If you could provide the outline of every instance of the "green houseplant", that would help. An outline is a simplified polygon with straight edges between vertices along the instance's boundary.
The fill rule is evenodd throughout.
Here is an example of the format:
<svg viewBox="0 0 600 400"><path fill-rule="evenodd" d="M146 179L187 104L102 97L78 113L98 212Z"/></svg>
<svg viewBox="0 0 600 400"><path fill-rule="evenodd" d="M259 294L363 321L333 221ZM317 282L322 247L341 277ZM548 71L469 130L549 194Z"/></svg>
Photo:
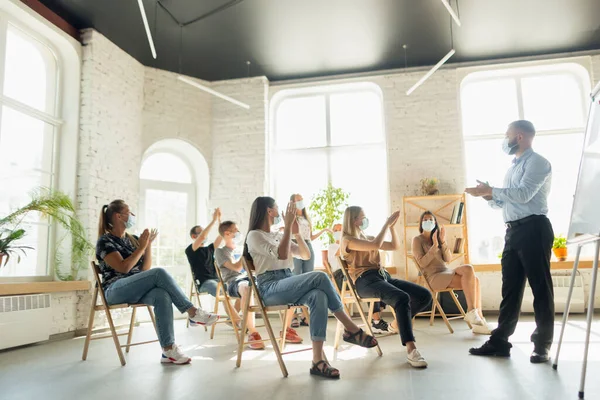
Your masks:
<svg viewBox="0 0 600 400"><path fill-rule="evenodd" d="M70 238L71 261L70 272L64 273L60 268L63 262L63 255L57 250L55 254L54 270L57 277L62 280L75 280L80 269L86 268L94 246L87 240L84 228L81 223L75 216L75 208L69 197L62 192L45 188L37 188L31 195L30 202L24 206L13 211L8 215L0 218L0 267L6 265L12 255L17 255L17 262L21 262L21 254L26 255L26 250L32 247L19 245L19 241L27 234L24 228L26 224L25 217L32 213L38 213L43 217L57 223L62 230L57 241L57 247L66 240Z"/></svg>
<svg viewBox="0 0 600 400"><path fill-rule="evenodd" d="M421 191L422 195L426 196L429 195L437 195L439 192L437 185L439 184L439 180L436 178L424 178L420 180L421 186Z"/></svg>
<svg viewBox="0 0 600 400"><path fill-rule="evenodd" d="M567 246L567 240L563 235L559 235L554 238L553 245L553 251L555 255L559 261L565 261L567 258L568 253Z"/></svg>
<svg viewBox="0 0 600 400"><path fill-rule="evenodd" d="M330 184L313 196L309 209L311 212L313 227L319 230L328 228L332 228L334 224L340 221L348 204L349 193L340 188L335 188ZM320 239L325 247L335 242L333 235L327 233L322 235ZM326 248L322 253L325 260L327 256Z"/></svg>

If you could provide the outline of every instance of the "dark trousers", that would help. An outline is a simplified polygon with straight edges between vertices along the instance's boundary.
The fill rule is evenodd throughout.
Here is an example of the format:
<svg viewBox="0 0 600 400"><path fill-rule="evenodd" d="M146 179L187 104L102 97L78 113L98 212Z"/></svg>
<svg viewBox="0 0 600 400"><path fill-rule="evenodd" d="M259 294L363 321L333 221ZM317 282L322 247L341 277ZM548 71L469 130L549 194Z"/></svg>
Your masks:
<svg viewBox="0 0 600 400"><path fill-rule="evenodd" d="M409 282L393 278L387 272L383 275L377 270L371 270L364 273L356 280L355 285L358 294L362 297L379 297L384 303L393 307L396 313L396 318L400 333L402 343L404 346L408 342L415 341L412 328L412 318L418 313L423 311L429 307L432 301L432 297L429 291L425 288L419 285Z"/></svg>
<svg viewBox="0 0 600 400"><path fill-rule="evenodd" d="M333 274L335 282L337 286L341 293L344 278L343 273L340 268L333 273ZM381 310L385 308L385 303L381 302L375 302L374 305L373 312L378 314Z"/></svg>
<svg viewBox="0 0 600 400"><path fill-rule="evenodd" d="M534 307L536 328L531 337L531 341L536 345L549 347L552 343L554 323L554 300L552 279L550 271L550 260L554 234L550 221L544 215L530 219L522 225L506 229L505 245L502 255L502 299L498 321L498 327L492 333L490 341L500 346L508 346L508 339L515 331L519 317L526 280L528 280L534 297Z"/></svg>

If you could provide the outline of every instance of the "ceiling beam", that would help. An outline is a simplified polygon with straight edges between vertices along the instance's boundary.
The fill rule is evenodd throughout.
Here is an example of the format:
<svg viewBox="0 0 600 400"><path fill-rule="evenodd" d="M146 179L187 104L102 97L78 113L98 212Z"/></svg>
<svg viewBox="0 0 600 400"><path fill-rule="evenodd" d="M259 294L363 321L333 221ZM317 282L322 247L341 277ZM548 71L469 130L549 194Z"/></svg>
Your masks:
<svg viewBox="0 0 600 400"><path fill-rule="evenodd" d="M51 23L78 41L81 42L80 32L74 27L61 17L43 4L38 0L19 0L24 4L43 17Z"/></svg>

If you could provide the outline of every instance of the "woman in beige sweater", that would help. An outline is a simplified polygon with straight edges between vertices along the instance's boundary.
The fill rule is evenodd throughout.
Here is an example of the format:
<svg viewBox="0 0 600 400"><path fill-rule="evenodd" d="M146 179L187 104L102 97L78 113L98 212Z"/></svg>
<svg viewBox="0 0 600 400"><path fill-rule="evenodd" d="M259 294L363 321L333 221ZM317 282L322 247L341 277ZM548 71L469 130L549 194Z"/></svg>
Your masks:
<svg viewBox="0 0 600 400"><path fill-rule="evenodd" d="M468 310L465 319L472 325L474 333L487 334L492 333L483 317L481 305L481 295L479 278L475 275L473 265L462 265L454 269L449 269L447 263L451 262L452 254L447 245L445 228L437 224L434 216L430 211L426 211L420 216L419 229L421 234L413 239L412 246L412 253L416 261L433 290L441 290L449 288L463 290L466 298Z"/></svg>

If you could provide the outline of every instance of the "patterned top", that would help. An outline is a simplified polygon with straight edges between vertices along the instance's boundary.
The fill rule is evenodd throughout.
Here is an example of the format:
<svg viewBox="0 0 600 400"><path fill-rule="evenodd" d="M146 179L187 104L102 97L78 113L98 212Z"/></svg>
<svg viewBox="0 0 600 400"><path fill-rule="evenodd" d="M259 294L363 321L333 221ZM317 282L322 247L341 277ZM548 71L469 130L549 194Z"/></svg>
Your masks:
<svg viewBox="0 0 600 400"><path fill-rule="evenodd" d="M304 240L310 242L311 240L311 232L310 225L307 219L306 218L302 216L298 216L297 221L299 229L300 234Z"/></svg>
<svg viewBox="0 0 600 400"><path fill-rule="evenodd" d="M135 248L127 236L120 238L111 234L105 234L98 239L96 247L96 255L102 275L102 286L104 290L107 290L110 285L116 281L122 278L134 275L142 271L144 257L142 256L133 268L126 274L116 271L105 262L104 263L104 258L108 255L116 251L118 251L122 258L125 259L133 254L136 249ZM132 236L137 240L138 236Z"/></svg>

